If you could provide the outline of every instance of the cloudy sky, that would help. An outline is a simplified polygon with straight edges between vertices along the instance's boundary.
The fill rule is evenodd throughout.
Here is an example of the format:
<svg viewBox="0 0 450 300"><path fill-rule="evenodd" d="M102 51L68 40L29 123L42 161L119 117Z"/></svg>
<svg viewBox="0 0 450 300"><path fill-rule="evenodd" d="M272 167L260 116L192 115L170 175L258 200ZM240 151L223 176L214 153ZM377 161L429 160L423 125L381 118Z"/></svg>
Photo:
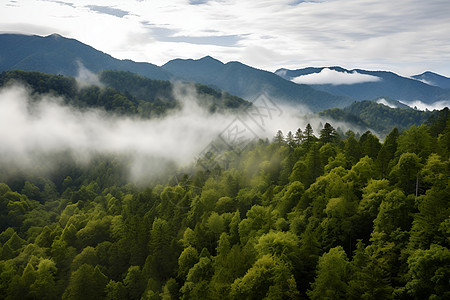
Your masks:
<svg viewBox="0 0 450 300"><path fill-rule="evenodd" d="M274 71L279 68L300 68L308 66L340 66L348 68L361 68L373 70L389 70L405 75L411 75L430 70L450 77L450 0L314 0L308 1L286 0L146 0L95 0L0 0L0 32L11 32L44 35L58 33L64 36L77 39L117 58L151 62L159 66L174 58L198 58L209 55L226 62L236 60L258 68Z"/></svg>

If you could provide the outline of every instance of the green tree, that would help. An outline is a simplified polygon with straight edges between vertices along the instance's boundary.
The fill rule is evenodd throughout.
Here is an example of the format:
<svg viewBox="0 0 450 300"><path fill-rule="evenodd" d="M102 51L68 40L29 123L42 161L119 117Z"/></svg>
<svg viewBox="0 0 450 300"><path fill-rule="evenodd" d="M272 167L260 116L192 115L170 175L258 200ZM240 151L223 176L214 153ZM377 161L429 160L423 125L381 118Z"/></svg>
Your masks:
<svg viewBox="0 0 450 300"><path fill-rule="evenodd" d="M290 269L289 265L284 262L280 259L269 255L265 255L258 259L255 263L247 272L244 277L235 280L231 287L231 296L238 299L294 299L298 298L298 293L295 281Z"/></svg>
<svg viewBox="0 0 450 300"><path fill-rule="evenodd" d="M364 248L364 245L360 240L356 247L352 261L350 265L351 269L351 277L349 281L349 287L347 293L347 299L368 299L372 300L381 299L393 299L393 289L390 283L389 276L382 267L383 262L377 259L369 253L371 249Z"/></svg>
<svg viewBox="0 0 450 300"><path fill-rule="evenodd" d="M307 294L312 299L345 299L348 287L349 269L349 263L346 255L342 247L336 247L331 249L320 258L317 267L317 275L314 281L311 285L311 289Z"/></svg>
<svg viewBox="0 0 450 300"><path fill-rule="evenodd" d="M127 292L128 297L126 298L131 299L140 299L144 292L147 284L144 276L142 273L142 271L139 266L130 266L126 275L123 281L125 287Z"/></svg>
<svg viewBox="0 0 450 300"><path fill-rule="evenodd" d="M278 130L274 138L273 139L274 143L276 143L280 145L284 144L284 136L281 130Z"/></svg>
<svg viewBox="0 0 450 300"><path fill-rule="evenodd" d="M149 250L150 255L147 259L146 266L152 273L153 277L162 280L169 278L173 271L176 264L176 260L177 254L173 250L172 244L171 242L174 237L170 224L165 220L158 218L156 218L153 223L152 229L150 233Z"/></svg>
<svg viewBox="0 0 450 300"><path fill-rule="evenodd" d="M312 128L310 124L308 123L305 129L303 136L304 138L303 137L304 145L305 143L307 150L311 146L315 139L314 133Z"/></svg>
<svg viewBox="0 0 450 300"><path fill-rule="evenodd" d="M413 125L412 127L405 131L399 136L398 141L398 149L399 153L413 153L417 155L422 158L426 158L431 153L433 140L428 131L428 128L424 125L417 127Z"/></svg>
<svg viewBox="0 0 450 300"><path fill-rule="evenodd" d="M198 252L194 247L190 246L189 246L183 250L180 255L178 259L178 275L182 277L186 277L190 269L198 262L199 256Z"/></svg>
<svg viewBox="0 0 450 300"><path fill-rule="evenodd" d="M291 131L289 131L286 136L286 139L285 140L287 144L290 148L295 148L296 144L294 136Z"/></svg>
<svg viewBox="0 0 450 300"><path fill-rule="evenodd" d="M72 273L70 277L69 284L66 289L63 295L63 299L98 299L102 298L106 296L105 288L109 280L100 270L98 266L94 267L90 265L84 264Z"/></svg>
<svg viewBox="0 0 450 300"><path fill-rule="evenodd" d="M57 268L55 263L49 259L42 259L39 263L36 272L36 280L31 284L30 289L30 294L33 298L42 299L57 299L58 295L57 292L58 292L55 288L55 276L57 272Z"/></svg>
<svg viewBox="0 0 450 300"><path fill-rule="evenodd" d="M348 182L351 182L355 191L359 195L360 191L366 186L367 182L371 179L376 179L378 173L375 164L373 160L367 156L361 158L357 163L353 165L350 171L345 175L343 179Z"/></svg>
<svg viewBox="0 0 450 300"><path fill-rule="evenodd" d="M366 156L366 155L373 159L376 159L381 148L381 145L378 138L369 131L368 131L362 135L359 141L360 146L362 151L362 156Z"/></svg>
<svg viewBox="0 0 450 300"><path fill-rule="evenodd" d="M275 204L276 208L279 212L281 217L286 217L287 213L289 213L298 203L305 189L302 183L298 181L294 181L285 186L285 187L277 196L277 200Z"/></svg>
<svg viewBox="0 0 450 300"><path fill-rule="evenodd" d="M213 267L211 260L207 257L201 257L197 263L190 269L187 276L186 281L181 290L184 299L208 299L209 297L210 290L208 286L210 280L214 272Z"/></svg>
<svg viewBox="0 0 450 300"><path fill-rule="evenodd" d="M438 188L433 188L427 191L426 194L419 197L418 213L414 215L414 219L412 223L410 242L410 247L413 249L428 249L431 244L435 244L447 246L449 245L448 232L444 231L445 225L444 225L450 214L450 209L448 201L450 192L450 185L447 185L445 189Z"/></svg>
<svg viewBox="0 0 450 300"><path fill-rule="evenodd" d="M419 178L418 178L422 165L420 158L417 154L413 153L403 153L400 157L398 162L392 169L390 176L391 181L396 183L406 194L415 194L417 190L419 182L418 183Z"/></svg>
<svg viewBox="0 0 450 300"><path fill-rule="evenodd" d="M316 179L319 176L323 173L323 167L320 158L320 153L317 145L315 144L311 146L309 151L305 160L305 164L307 168L307 178L305 181L305 186L308 186L312 184Z"/></svg>
<svg viewBox="0 0 450 300"><path fill-rule="evenodd" d="M296 132L295 133L294 137L294 141L298 147L299 145L300 147L300 145L303 141L304 138L303 133L301 129L302 128L298 128Z"/></svg>
<svg viewBox="0 0 450 300"><path fill-rule="evenodd" d="M328 123L325 123L324 127L323 128L320 132L320 135L319 140L323 143L329 143L334 142L337 140L338 136L335 129Z"/></svg>
<svg viewBox="0 0 450 300"><path fill-rule="evenodd" d="M387 193L381 203L379 209L377 217L374 221L374 231L380 232L384 232L388 234L393 233L398 227L403 231L409 231L411 222L410 217L409 218L412 209L412 205L405 196L402 191L396 189L392 191Z"/></svg>
<svg viewBox="0 0 450 300"><path fill-rule="evenodd" d="M223 217L218 214L215 212L213 212L210 216L207 221L207 225L208 229L212 231L216 238L216 240L223 231L224 233L225 227Z"/></svg>
<svg viewBox="0 0 450 300"><path fill-rule="evenodd" d="M391 168L390 163L393 159L397 150L397 142L399 134L398 129L394 128L386 137L384 142L378 154L377 159L377 164L380 170L381 175L384 179L389 173Z"/></svg>
<svg viewBox="0 0 450 300"><path fill-rule="evenodd" d="M450 253L449 249L438 245L431 245L429 249L424 250L420 249L415 250L408 259L408 269L406 289L407 294L415 299L446 299L450 297L450 283L448 279L450 276Z"/></svg>
<svg viewBox="0 0 450 300"><path fill-rule="evenodd" d="M349 163L354 164L359 161L362 152L360 146L360 145L356 139L354 133L350 131L350 134L346 140L345 140L344 151L346 158L351 162Z"/></svg>
<svg viewBox="0 0 450 300"><path fill-rule="evenodd" d="M127 295L127 292L122 282L116 282L112 280L110 280L106 286L106 299L111 300L117 300L126 299Z"/></svg>

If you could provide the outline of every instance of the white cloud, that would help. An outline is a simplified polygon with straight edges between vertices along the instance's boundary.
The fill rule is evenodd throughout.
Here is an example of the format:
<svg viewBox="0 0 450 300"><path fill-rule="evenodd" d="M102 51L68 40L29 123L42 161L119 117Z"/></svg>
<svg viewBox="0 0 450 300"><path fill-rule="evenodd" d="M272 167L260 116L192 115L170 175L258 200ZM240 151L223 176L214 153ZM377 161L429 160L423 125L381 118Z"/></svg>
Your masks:
<svg viewBox="0 0 450 300"><path fill-rule="evenodd" d="M265 111L263 103L256 99L255 104L261 111L248 111L248 114L240 114L238 119L235 114L212 114L198 106L196 100L197 96L190 85L175 84L174 95L183 105L181 110L172 113L163 118L143 119L107 114L103 111L94 109L78 109L63 104L63 100L50 95L30 96L30 91L21 86L9 86L0 89L0 129L0 167L4 170L23 170L30 173L51 171L58 166L58 158L61 153L70 154L74 161L80 164L87 164L98 154L115 155L128 159L131 178L139 181L143 178L150 178L159 174L169 166L189 166L208 146L211 141L221 138L231 142L235 136L238 143L243 141L238 137L253 138L272 138L279 129L286 134L289 130L293 132L298 128L305 128L307 123L311 123L317 132L321 129L319 124L327 122L297 108L280 106L275 110ZM351 128L357 130L345 123L333 121L333 126L340 127L345 131Z"/></svg>
<svg viewBox="0 0 450 300"><path fill-rule="evenodd" d="M376 102L376 103L381 104L382 104L391 108L397 108L397 106L387 101L386 99L382 98L380 100L379 98Z"/></svg>
<svg viewBox="0 0 450 300"><path fill-rule="evenodd" d="M440 110L446 107L450 107L450 100L447 100L439 101L429 104L423 102L419 100L416 100L412 101L399 101L402 103L412 108L424 111L427 110L431 110L429 111L436 110Z"/></svg>
<svg viewBox="0 0 450 300"><path fill-rule="evenodd" d="M97 109L78 109L63 104L63 100L50 95L30 96L30 91L21 86L10 86L0 89L0 129L0 165L0 169L6 165L5 170L12 170L16 168L32 172L38 169L42 171L50 171L57 166L58 161L52 159L62 153L69 153L76 162L85 164L98 154L116 155L130 159L130 172L134 179L158 175L160 170L166 169L168 165L186 166L192 163L212 141L220 137L233 137L237 125L241 125L238 131L250 134L252 138L272 138L277 130L294 130L300 120L299 113L291 108L287 109L281 118L275 115L267 120L263 128L247 117L243 114L237 123L235 114L212 114L197 105L197 97L192 86L176 83L173 92L175 97L182 105L182 109L172 113L163 118L143 119L113 115Z"/></svg>
<svg viewBox="0 0 450 300"><path fill-rule="evenodd" d="M428 85L434 86L438 86L438 85L430 81L424 79L420 79L411 77L408 78L418 81L419 81Z"/></svg>
<svg viewBox="0 0 450 300"><path fill-rule="evenodd" d="M0 162L4 160L15 163L23 167L33 166L36 157L48 155L62 151L70 151L75 158L87 161L96 153L125 155L131 154L136 158L135 165L141 163L147 159L152 159L173 161L180 164L189 162L220 132L231 117L226 115L212 115L197 106L193 96L184 96L182 100L184 105L182 110L174 113L163 119L146 120L108 115L99 110L79 110L62 104L62 100L51 96L43 96L36 101L31 101L29 92L22 87L14 86L0 90L0 128L8 128L0 131Z"/></svg>
<svg viewBox="0 0 450 300"><path fill-rule="evenodd" d="M86 68L81 61L77 61L78 69L78 73L75 79L77 80L78 86L82 88L91 85L103 86L97 74L95 74Z"/></svg>
<svg viewBox="0 0 450 300"><path fill-rule="evenodd" d="M344 72L339 72L328 68L324 68L318 73L314 73L306 75L299 76L292 79L293 82L301 84L311 84L309 85L318 84L345 85L360 83L371 82L376 82L382 79L379 77L365 74L361 74L355 71L350 73Z"/></svg>

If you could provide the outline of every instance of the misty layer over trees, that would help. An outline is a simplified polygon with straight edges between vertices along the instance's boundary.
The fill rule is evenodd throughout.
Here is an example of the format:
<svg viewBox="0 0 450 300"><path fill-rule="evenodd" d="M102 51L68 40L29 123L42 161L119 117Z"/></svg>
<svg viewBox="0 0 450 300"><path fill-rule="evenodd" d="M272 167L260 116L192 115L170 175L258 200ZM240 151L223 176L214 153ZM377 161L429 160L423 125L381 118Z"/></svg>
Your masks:
<svg viewBox="0 0 450 300"><path fill-rule="evenodd" d="M369 131L359 134L349 130L343 133L336 124L325 122L316 132L310 123L271 133L272 139L255 139L243 147L201 156L193 166L180 170L175 166L166 173L160 173L144 186L133 184L124 173L130 166L130 160L124 159L120 147L108 152L108 147L125 142L111 143L112 135L101 141L109 146L83 162L72 153L83 153L88 147L68 154L65 148L50 157L57 168L30 173L17 162L11 164L14 136L29 136L12 128L1 128L3 138L8 144L1 143L0 198L0 298L11 299L361 299L450 299L450 177L450 132L449 109L432 113L424 124L401 131L393 127L382 141ZM73 79L30 72L13 73L2 73L2 97L17 100L3 107L14 107L24 119L23 123L5 113L1 116L19 125L44 119L45 114L66 109L71 113L60 114L77 133L79 121L92 125L84 127L92 136L117 126L110 113L121 122L137 124L149 131L156 120L182 120L184 110L177 101L176 91L165 82L153 82L161 92L144 100L136 82L143 79L135 78L133 90L126 90L128 74L111 72L111 78L102 81L105 86L80 88ZM196 92L206 100L198 106L210 113L202 116L203 125L216 126L208 118L212 111L223 129L229 120L227 110L238 112L243 100L219 93L207 87L195 86ZM56 139L34 140L20 148L27 159L40 159L35 166L48 161L45 150L37 157L29 156L33 149L55 149L54 140L73 141L70 131ZM10 87L6 78L18 75L37 78L30 91ZM41 93L54 94L54 99L42 107ZM181 141L170 145L183 153L183 147L189 147ZM140 135L125 129L131 140ZM124 144L131 148L141 144L137 141ZM41 129L57 134L51 125ZM118 82L115 88L107 87L114 79ZM35 126L26 129L37 134ZM5 135L8 129L17 135Z"/></svg>
<svg viewBox="0 0 450 300"><path fill-rule="evenodd" d="M228 94L219 92L206 86L150 80L130 73L108 71L101 74L103 86L88 85L84 82L80 83L71 78L32 72L15 71L3 73L0 77L0 85L4 86L0 91L0 127L10 129L0 131L0 138L3 142L0 146L1 153L0 164L6 172L22 171L37 173L60 168L61 160L87 164L94 156L107 154L120 155L123 159L128 158L130 177L139 177L145 163L151 162L152 171L144 173L148 176L158 173L156 169L165 170L171 162L179 164L189 162L223 129L223 124L229 122L234 114L239 113L243 107L252 106L248 102ZM123 87L128 86L130 92Z"/></svg>

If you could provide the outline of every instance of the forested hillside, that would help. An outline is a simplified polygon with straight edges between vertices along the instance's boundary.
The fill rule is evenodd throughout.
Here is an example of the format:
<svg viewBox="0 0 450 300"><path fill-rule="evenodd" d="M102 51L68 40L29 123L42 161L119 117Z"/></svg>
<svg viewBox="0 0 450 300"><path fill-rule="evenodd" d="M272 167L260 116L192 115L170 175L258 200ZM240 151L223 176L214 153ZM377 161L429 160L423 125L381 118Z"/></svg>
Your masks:
<svg viewBox="0 0 450 300"><path fill-rule="evenodd" d="M439 111L422 111L409 108L392 108L382 104L379 104L373 101L358 101L342 109L338 108L328 109L318 113L319 116L324 117L330 117L337 121L344 121L360 128L369 128L384 136L387 135L395 126L400 130L407 129L414 125L417 126L421 125L433 116L439 114ZM448 108L444 109L448 114Z"/></svg>
<svg viewBox="0 0 450 300"><path fill-rule="evenodd" d="M314 132L310 126L277 133L272 141L262 140L252 142L241 154L230 151L221 156L223 160L207 155L190 170L142 187L127 183L121 172L123 162L113 157L99 157L88 167L64 166L51 176L14 178L0 184L0 298L9 299L317 299L450 299L450 221L449 217L450 127L447 109L424 125L414 126L402 132L394 128L382 142L368 131L358 138L350 131L339 137L331 124L326 123L320 132Z"/></svg>
<svg viewBox="0 0 450 300"><path fill-rule="evenodd" d="M101 108L109 112L128 115L137 115L143 118L148 118L163 115L173 109L180 108L180 100L172 93L174 86L170 81L154 80L125 71L105 71L100 74L96 85L83 82L79 84L75 78L58 75L54 75L31 71L7 71L0 73L0 87L16 84L20 84L28 86L34 95L51 94L62 97L65 103L72 106L82 108ZM222 111L229 109L234 109L249 105L245 100L213 89L205 85L188 83L180 84L178 97L180 98L188 93L195 93L198 104L211 112Z"/></svg>

